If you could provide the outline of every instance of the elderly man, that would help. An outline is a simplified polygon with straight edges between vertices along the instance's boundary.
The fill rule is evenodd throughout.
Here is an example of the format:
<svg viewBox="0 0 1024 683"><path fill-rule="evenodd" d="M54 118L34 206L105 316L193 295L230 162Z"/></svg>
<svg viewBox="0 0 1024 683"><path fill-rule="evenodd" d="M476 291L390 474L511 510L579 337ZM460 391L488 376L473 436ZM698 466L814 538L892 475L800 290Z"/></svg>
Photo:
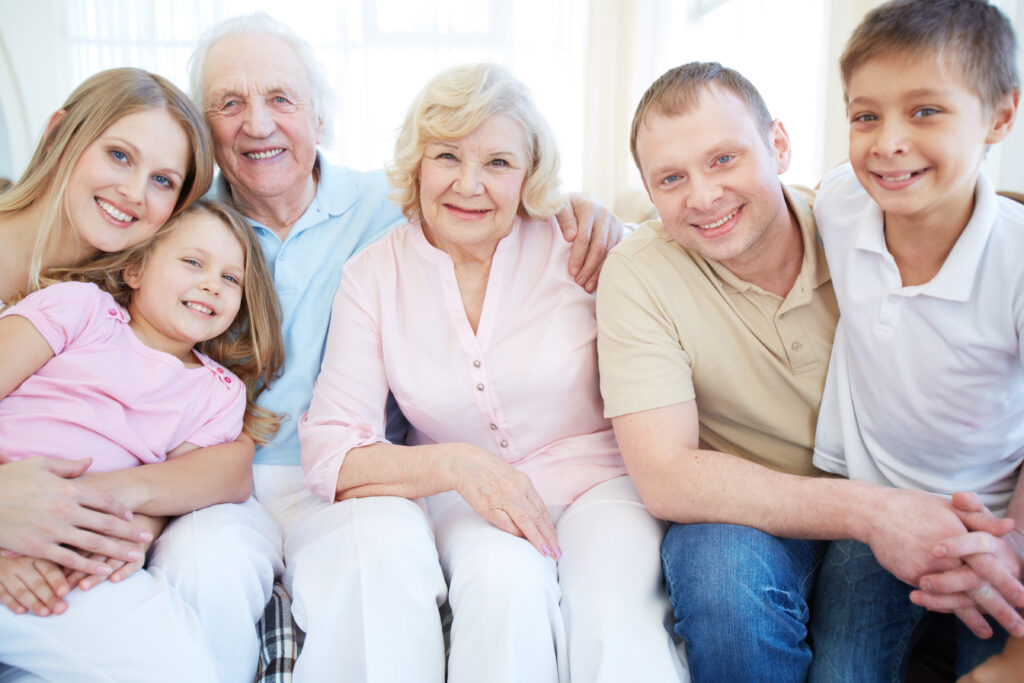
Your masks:
<svg viewBox="0 0 1024 683"><path fill-rule="evenodd" d="M598 295L599 354L603 393L626 464L647 506L657 516L673 522L663 543L663 564L680 636L686 641L694 681L805 680L812 657L806 636L815 576L826 545L820 539L857 539L869 545L886 569L915 585L923 575L951 569L955 564L931 554L937 542L989 522L981 508L961 512L939 496L822 476L812 465L815 425L838 311L807 191L784 187L777 178L790 163L789 139L781 122L772 120L758 92L744 77L715 63L691 63L668 71L652 85L640 102L633 123L631 146L643 182L662 219L646 223L612 252L604 268Z"/></svg>
<svg viewBox="0 0 1024 683"><path fill-rule="evenodd" d="M157 542L152 563L164 569L188 602L195 606L214 651L220 656L224 680L251 680L258 659L254 625L268 600L274 576L282 572L294 596L293 614L308 636L295 670L297 679L413 680L419 677L417 662L402 658L402 615L366 615L359 633L338 633L331 612L361 608L332 601L332 587L340 581L365 581L385 574L390 563L401 563L403 558L382 556L361 566L349 566L337 550L356 533L371 539L378 521L365 513L365 499L329 504L318 501L303 487L296 425L310 400L322 357L331 306L345 260L401 220L400 210L388 201L389 188L382 172L361 173L327 164L316 150L327 132L327 88L308 44L283 25L260 13L228 20L206 34L191 60L192 93L210 124L221 174L219 193L247 216L259 238L274 277L283 312L286 359L284 373L260 399L261 408L289 415L271 444L256 451L254 470L255 498L240 506L216 506L176 520ZM610 214L582 199L560 217L566 237L577 237L570 269L580 284L593 290L608 241L616 240L621 227ZM392 672L363 671L360 661L366 649L392 646ZM592 216L602 218L590 240Z"/></svg>

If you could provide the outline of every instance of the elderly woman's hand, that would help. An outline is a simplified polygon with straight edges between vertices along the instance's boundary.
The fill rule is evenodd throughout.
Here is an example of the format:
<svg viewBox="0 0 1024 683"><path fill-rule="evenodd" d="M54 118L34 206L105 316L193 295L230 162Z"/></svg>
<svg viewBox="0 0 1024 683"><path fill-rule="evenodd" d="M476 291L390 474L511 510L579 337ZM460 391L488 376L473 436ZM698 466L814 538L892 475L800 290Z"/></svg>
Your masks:
<svg viewBox="0 0 1024 683"><path fill-rule="evenodd" d="M548 511L528 476L517 470L496 455L475 446L466 445L454 452L450 464L454 481L454 489L483 517L497 527L511 534L525 538L543 554L558 559L561 555L556 532Z"/></svg>

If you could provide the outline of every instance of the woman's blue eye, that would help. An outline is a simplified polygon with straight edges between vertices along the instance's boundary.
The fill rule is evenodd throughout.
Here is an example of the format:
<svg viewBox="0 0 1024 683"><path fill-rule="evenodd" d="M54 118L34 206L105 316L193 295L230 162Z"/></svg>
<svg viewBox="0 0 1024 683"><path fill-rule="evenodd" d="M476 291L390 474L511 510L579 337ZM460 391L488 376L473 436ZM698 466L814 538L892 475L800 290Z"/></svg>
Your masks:
<svg viewBox="0 0 1024 683"><path fill-rule="evenodd" d="M448 152L445 152L438 155L437 159L455 160L455 158L453 154Z"/></svg>
<svg viewBox="0 0 1024 683"><path fill-rule="evenodd" d="M116 160L120 162L127 162L128 158L127 154L120 150L112 150L110 153L112 157Z"/></svg>
<svg viewBox="0 0 1024 683"><path fill-rule="evenodd" d="M192 266L196 267L200 267L200 264L198 260L191 258L183 258L182 261Z"/></svg>
<svg viewBox="0 0 1024 683"><path fill-rule="evenodd" d="M733 158L732 155L722 155L716 159L715 163L721 165L729 162Z"/></svg>
<svg viewBox="0 0 1024 683"><path fill-rule="evenodd" d="M510 165L508 161L503 159L495 159L491 161L492 165L500 167L507 167Z"/></svg>
<svg viewBox="0 0 1024 683"><path fill-rule="evenodd" d="M237 278L233 275L228 274L224 274L224 279L235 284L238 284L239 282L238 278Z"/></svg>
<svg viewBox="0 0 1024 683"><path fill-rule="evenodd" d="M152 177L156 183L160 185L169 188L174 186L171 180L165 176L159 175Z"/></svg>

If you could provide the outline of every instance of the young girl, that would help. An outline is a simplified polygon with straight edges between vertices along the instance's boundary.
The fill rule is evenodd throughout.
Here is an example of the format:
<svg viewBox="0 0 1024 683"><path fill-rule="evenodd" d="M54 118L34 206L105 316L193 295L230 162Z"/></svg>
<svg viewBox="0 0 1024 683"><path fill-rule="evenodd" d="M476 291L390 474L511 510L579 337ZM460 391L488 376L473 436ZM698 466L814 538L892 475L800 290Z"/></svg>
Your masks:
<svg viewBox="0 0 1024 683"><path fill-rule="evenodd" d="M80 85L50 120L22 178L0 194L0 302L39 286L39 273L44 268L77 265L100 252L116 252L143 242L171 217L207 191L213 176L212 140L200 113L185 94L164 78L135 68L118 68L95 74Z"/></svg>
<svg viewBox="0 0 1024 683"><path fill-rule="evenodd" d="M86 266L47 271L49 285L7 308L0 316L0 441L10 461L38 454L61 459L71 453L89 453L95 471L117 470L176 457L190 450L232 440L243 430L257 442L265 442L275 432L279 419L255 407L254 399L283 365L283 348L276 295L256 237L242 216L217 202L199 201L167 224L146 244L96 260ZM161 579L159 572L135 571L141 563L128 565L112 577L119 584L104 583L87 592L70 590L59 566L37 557L0 558L0 600L9 610L0 610L0 661L54 680L76 679L99 665L117 681L138 678L138 663L152 657L189 663L189 679L203 680L194 667L214 666L192 611ZM149 650L143 629L155 627L162 633ZM66 607L48 608L66 594ZM129 649L117 637L132 638ZM90 644L68 648L69 642Z"/></svg>

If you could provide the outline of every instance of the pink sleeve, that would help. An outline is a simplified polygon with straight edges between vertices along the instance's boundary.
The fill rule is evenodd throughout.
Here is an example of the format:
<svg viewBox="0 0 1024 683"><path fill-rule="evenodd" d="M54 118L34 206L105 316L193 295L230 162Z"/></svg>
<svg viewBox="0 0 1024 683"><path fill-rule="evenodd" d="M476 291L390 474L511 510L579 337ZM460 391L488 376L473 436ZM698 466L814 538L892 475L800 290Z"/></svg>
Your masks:
<svg viewBox="0 0 1024 683"><path fill-rule="evenodd" d="M245 385L232 373L225 371L225 376L231 379L230 383L225 384L220 377L215 380L207 393L210 398L204 414L210 416L195 432L183 440L200 448L230 442L237 439L242 429L246 404Z"/></svg>
<svg viewBox="0 0 1024 683"><path fill-rule="evenodd" d="M360 276L347 268L334 300L322 367L315 386L309 410L301 417L298 427L301 444L301 458L305 476L304 483L316 496L328 501L334 501L338 476L345 456L351 449L385 441L386 403L388 388L383 359L379 325L380 305L378 301L370 303L359 285ZM361 266L373 265L369 258L358 259ZM372 274L373 268L362 268L361 273Z"/></svg>
<svg viewBox="0 0 1024 683"><path fill-rule="evenodd" d="M77 282L65 282L48 286L29 295L16 304L3 310L0 316L18 315L27 319L40 332L55 354L61 354L67 346L89 330L90 323L99 317L117 317L126 315L110 296L94 285Z"/></svg>

